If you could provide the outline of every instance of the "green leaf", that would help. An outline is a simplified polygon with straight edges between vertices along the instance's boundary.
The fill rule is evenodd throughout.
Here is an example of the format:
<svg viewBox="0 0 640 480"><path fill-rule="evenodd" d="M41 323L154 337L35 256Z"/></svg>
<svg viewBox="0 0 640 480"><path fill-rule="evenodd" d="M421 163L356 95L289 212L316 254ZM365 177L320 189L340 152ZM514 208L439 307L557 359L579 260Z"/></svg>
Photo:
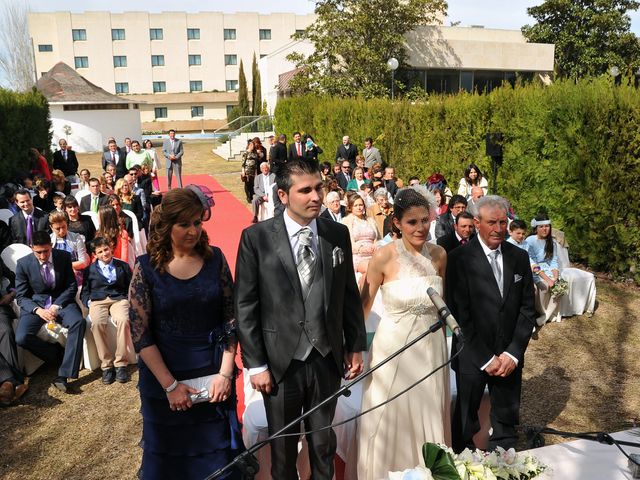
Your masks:
<svg viewBox="0 0 640 480"><path fill-rule="evenodd" d="M439 446L433 443L425 443L422 448L424 461L427 468L431 470L434 480L460 480L460 477L455 466L452 456Z"/></svg>

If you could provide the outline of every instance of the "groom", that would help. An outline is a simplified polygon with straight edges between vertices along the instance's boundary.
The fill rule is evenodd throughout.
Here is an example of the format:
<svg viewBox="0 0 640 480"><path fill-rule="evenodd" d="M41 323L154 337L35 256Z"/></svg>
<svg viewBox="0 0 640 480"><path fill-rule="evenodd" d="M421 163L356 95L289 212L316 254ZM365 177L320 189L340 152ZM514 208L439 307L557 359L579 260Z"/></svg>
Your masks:
<svg viewBox="0 0 640 480"><path fill-rule="evenodd" d="M286 209L283 214L245 229L242 235L237 256L235 294L237 327L244 365L249 371L251 385L263 395L270 435L274 433L336 391L343 376L349 380L361 373L363 366L362 353L366 348L366 335L362 308L354 274L350 239L347 228L333 221L318 217L323 199L322 180L316 163L294 161L283 164L277 180L279 197ZM331 428L307 436L313 478L317 480L331 480L334 473L333 464L337 440ZM298 436L291 436L276 440L271 444L272 478L282 480L297 480L296 463ZM336 405L335 401L305 419L305 431L315 430L331 425ZM300 432L298 425L287 433Z"/></svg>

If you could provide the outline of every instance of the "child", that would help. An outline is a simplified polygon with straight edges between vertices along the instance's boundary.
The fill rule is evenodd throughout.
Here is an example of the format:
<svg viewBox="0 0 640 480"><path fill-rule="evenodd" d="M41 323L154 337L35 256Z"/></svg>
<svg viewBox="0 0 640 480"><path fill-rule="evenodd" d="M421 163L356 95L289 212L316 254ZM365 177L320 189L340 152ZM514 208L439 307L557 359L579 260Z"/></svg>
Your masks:
<svg viewBox="0 0 640 480"><path fill-rule="evenodd" d="M58 193L54 193L52 197L53 204L55 208L58 212L63 213L65 212L63 204L65 196Z"/></svg>
<svg viewBox="0 0 640 480"><path fill-rule="evenodd" d="M88 266L84 271L83 285L81 295L82 303L89 308L89 313L91 320L91 329L97 348L101 363L103 383L108 385L116 381L123 383L127 382L129 378L126 368L128 364L127 346L130 340L129 312L128 291L132 275L131 269L127 263L113 257L113 253L107 240L103 237L97 237L91 243L95 253L96 261ZM107 330L110 314L117 328L116 347L115 353L109 350L107 339Z"/></svg>
<svg viewBox="0 0 640 480"><path fill-rule="evenodd" d="M528 251L527 245L523 243L526 235L526 225L524 221L519 219L514 219L509 226L509 232L510 236L507 240L508 242L513 244L526 251Z"/></svg>

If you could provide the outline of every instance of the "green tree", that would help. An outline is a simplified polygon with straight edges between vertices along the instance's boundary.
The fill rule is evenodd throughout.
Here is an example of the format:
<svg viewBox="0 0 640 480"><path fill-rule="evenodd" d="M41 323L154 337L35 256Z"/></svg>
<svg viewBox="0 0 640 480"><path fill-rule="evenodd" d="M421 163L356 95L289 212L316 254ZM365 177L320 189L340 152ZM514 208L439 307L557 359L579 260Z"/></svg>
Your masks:
<svg viewBox="0 0 640 480"><path fill-rule="evenodd" d="M305 30L294 34L292 38L310 41L316 50L307 57L295 52L287 57L300 69L290 84L293 93L312 92L343 96L361 95L366 97L385 96L390 92L390 74L385 62L391 57L397 58L401 68L405 64L406 56L404 35L419 25L432 23L438 14L446 10L446 0L317 0L315 9L316 21Z"/></svg>
<svg viewBox="0 0 640 480"><path fill-rule="evenodd" d="M261 115L262 106L261 87L261 83L260 74L257 63L255 52L254 52L252 64L252 115L257 116Z"/></svg>
<svg viewBox="0 0 640 480"><path fill-rule="evenodd" d="M247 83L242 60L241 59L239 70L239 78L238 101L238 116L246 116L251 115L251 110L250 110L247 87Z"/></svg>
<svg viewBox="0 0 640 480"><path fill-rule="evenodd" d="M529 42L548 43L555 43L556 76L577 79L585 76L603 74L612 66L617 66L623 73L630 68L638 67L640 52L640 45L637 38L630 30L631 22L627 12L638 9L640 2L633 0L547 0L540 5L528 8L528 14L538 22L521 28L523 33Z"/></svg>

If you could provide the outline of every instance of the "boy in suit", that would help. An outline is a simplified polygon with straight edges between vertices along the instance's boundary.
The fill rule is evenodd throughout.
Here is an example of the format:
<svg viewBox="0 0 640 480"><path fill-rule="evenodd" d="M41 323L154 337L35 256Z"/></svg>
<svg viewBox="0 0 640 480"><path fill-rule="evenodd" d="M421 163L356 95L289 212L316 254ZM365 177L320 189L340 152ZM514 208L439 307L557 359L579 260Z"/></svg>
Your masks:
<svg viewBox="0 0 640 480"><path fill-rule="evenodd" d="M127 347L130 336L128 290L132 275L131 269L127 263L113 257L108 241L101 236L93 240L92 245L97 260L84 269L83 284L81 295L82 303L88 308L91 321L91 329L101 362L102 374L102 380L104 384L111 384L115 381L122 383L128 382L129 377L126 368L128 364L127 353ZM115 355L109 348L107 341L107 329L110 314L116 325L117 331L117 339Z"/></svg>

